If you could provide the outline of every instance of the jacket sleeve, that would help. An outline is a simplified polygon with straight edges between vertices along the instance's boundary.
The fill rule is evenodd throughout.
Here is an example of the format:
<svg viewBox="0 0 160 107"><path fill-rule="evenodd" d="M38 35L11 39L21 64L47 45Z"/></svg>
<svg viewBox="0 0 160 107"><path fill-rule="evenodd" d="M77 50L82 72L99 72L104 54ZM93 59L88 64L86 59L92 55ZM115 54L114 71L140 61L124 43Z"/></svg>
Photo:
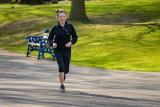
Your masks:
<svg viewBox="0 0 160 107"><path fill-rule="evenodd" d="M49 45L52 46L52 44L56 41L54 40L55 38L55 27L56 29L55 25L51 30L49 34L48 41Z"/></svg>
<svg viewBox="0 0 160 107"><path fill-rule="evenodd" d="M72 24L71 25L71 31L72 39L71 40L72 44L75 44L77 42L78 38L77 34Z"/></svg>

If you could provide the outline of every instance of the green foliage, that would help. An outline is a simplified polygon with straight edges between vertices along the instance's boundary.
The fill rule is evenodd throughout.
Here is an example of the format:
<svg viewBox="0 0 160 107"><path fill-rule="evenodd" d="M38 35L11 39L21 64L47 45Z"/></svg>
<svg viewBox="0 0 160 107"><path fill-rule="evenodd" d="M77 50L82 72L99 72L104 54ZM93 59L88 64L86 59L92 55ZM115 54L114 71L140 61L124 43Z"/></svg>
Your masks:
<svg viewBox="0 0 160 107"><path fill-rule="evenodd" d="M11 3L26 4L35 5L35 4L39 4L52 3L58 3L58 0L11 0Z"/></svg>

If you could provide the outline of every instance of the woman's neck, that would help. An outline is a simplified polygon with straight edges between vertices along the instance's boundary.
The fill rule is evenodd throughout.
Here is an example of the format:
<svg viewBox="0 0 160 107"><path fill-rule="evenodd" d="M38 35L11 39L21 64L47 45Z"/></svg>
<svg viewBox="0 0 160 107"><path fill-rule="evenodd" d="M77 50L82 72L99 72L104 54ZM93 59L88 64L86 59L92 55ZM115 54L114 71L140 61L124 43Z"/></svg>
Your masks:
<svg viewBox="0 0 160 107"><path fill-rule="evenodd" d="M63 27L65 24L65 22L59 22L59 24Z"/></svg>

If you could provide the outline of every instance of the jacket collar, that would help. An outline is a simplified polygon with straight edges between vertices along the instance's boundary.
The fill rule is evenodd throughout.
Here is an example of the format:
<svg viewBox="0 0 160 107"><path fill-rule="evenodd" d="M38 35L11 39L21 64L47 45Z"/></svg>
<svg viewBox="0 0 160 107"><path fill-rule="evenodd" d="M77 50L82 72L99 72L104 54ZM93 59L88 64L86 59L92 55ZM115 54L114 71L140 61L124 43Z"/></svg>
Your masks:
<svg viewBox="0 0 160 107"><path fill-rule="evenodd" d="M58 21L58 26L62 28L62 27ZM66 20L64 27L66 27L67 23L67 22Z"/></svg>

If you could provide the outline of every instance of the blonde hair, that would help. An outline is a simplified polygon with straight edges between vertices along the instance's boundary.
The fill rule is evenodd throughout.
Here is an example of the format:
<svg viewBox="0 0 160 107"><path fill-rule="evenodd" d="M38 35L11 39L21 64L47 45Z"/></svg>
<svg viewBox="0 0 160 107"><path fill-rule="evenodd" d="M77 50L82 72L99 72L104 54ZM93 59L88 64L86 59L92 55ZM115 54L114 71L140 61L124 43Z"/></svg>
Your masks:
<svg viewBox="0 0 160 107"><path fill-rule="evenodd" d="M63 9L60 9L56 10L56 12L57 18L59 15L59 13L65 13L67 15L66 11Z"/></svg>

